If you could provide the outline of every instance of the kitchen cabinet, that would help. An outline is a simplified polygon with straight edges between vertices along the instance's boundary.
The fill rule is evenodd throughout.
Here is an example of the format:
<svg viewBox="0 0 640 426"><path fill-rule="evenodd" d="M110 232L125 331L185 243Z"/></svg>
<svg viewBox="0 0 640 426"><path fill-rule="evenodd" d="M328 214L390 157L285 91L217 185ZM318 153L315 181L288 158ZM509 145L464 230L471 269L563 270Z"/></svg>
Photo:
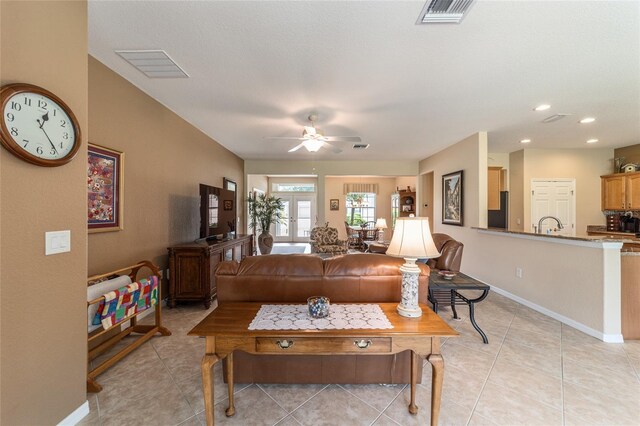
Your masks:
<svg viewBox="0 0 640 426"><path fill-rule="evenodd" d="M601 176L601 206L602 210L640 210L640 172L634 173L624 173Z"/></svg>
<svg viewBox="0 0 640 426"><path fill-rule="evenodd" d="M215 270L217 265L224 260L241 260L245 257L253 255L253 235L238 235L233 238L219 241L214 240L176 245L168 248L170 273L168 303L169 308L175 307L178 300L203 301L205 309L209 309L212 300L217 294L217 288L215 282Z"/></svg>
<svg viewBox="0 0 640 426"><path fill-rule="evenodd" d="M500 192L505 190L504 180L505 176L505 170L501 167L488 167L488 210L501 210L500 197Z"/></svg>

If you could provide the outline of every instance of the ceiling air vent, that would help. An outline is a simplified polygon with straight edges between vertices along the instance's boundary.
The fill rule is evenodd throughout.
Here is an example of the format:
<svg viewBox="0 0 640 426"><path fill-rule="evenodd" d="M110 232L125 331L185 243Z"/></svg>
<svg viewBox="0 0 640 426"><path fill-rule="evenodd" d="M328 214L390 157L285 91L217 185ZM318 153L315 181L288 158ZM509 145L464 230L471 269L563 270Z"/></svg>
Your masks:
<svg viewBox="0 0 640 426"><path fill-rule="evenodd" d="M354 144L352 148L355 149L366 149L371 145L369 144Z"/></svg>
<svg viewBox="0 0 640 426"><path fill-rule="evenodd" d="M551 123L562 119L566 117L571 115L572 114L564 113L558 113L560 114L556 114L549 116L542 120L542 123Z"/></svg>
<svg viewBox="0 0 640 426"><path fill-rule="evenodd" d="M168 56L166 52L162 50L116 50L115 52L124 59L148 77L151 78L187 78L190 76Z"/></svg>
<svg viewBox="0 0 640 426"><path fill-rule="evenodd" d="M428 0L421 12L417 21L416 24L441 23L459 23L463 18L475 0Z"/></svg>

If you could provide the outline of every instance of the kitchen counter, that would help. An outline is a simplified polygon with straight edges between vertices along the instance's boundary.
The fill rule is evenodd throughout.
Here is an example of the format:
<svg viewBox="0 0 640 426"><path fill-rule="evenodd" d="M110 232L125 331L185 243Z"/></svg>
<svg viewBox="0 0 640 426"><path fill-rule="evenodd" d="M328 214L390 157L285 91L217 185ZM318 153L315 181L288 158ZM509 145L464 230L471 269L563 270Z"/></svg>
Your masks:
<svg viewBox="0 0 640 426"><path fill-rule="evenodd" d="M500 228L487 228L473 227L475 230L502 233L518 236L534 237L546 239L582 242L619 242L623 243L639 241L640 243L640 239L636 239L634 235L632 240L623 236L628 236L634 234L623 234L619 236L607 235L596 235L574 236L569 236L553 234L540 234L522 231L508 230Z"/></svg>

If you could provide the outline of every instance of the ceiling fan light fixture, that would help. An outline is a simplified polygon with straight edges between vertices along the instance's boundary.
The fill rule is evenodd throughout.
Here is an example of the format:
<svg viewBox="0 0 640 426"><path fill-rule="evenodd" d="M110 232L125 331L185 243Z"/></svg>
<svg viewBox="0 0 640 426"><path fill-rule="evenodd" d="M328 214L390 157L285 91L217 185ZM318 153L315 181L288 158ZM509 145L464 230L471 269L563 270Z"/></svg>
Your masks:
<svg viewBox="0 0 640 426"><path fill-rule="evenodd" d="M324 143L322 140L318 139L310 139L303 142L303 143L306 149L310 152L318 152L323 145Z"/></svg>

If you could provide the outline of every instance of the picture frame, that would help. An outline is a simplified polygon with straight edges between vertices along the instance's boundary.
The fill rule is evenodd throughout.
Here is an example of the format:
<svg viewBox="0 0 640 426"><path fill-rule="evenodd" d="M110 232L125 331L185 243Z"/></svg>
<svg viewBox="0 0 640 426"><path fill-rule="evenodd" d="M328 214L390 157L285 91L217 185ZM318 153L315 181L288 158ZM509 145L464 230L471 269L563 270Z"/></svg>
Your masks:
<svg viewBox="0 0 640 426"><path fill-rule="evenodd" d="M329 203L331 212L332 211L338 211L339 209L339 199L330 199L330 203Z"/></svg>
<svg viewBox="0 0 640 426"><path fill-rule="evenodd" d="M412 210L412 206L410 205L402 205L402 212L411 212Z"/></svg>
<svg viewBox="0 0 640 426"><path fill-rule="evenodd" d="M224 200L223 203L223 208L225 211L229 211L233 210L233 200Z"/></svg>
<svg viewBox="0 0 640 426"><path fill-rule="evenodd" d="M89 233L118 231L123 229L124 195L124 153L116 150L89 143L87 159L87 224Z"/></svg>
<svg viewBox="0 0 640 426"><path fill-rule="evenodd" d="M463 226L464 203L463 196L463 170L450 173L442 176L442 223L452 225Z"/></svg>

